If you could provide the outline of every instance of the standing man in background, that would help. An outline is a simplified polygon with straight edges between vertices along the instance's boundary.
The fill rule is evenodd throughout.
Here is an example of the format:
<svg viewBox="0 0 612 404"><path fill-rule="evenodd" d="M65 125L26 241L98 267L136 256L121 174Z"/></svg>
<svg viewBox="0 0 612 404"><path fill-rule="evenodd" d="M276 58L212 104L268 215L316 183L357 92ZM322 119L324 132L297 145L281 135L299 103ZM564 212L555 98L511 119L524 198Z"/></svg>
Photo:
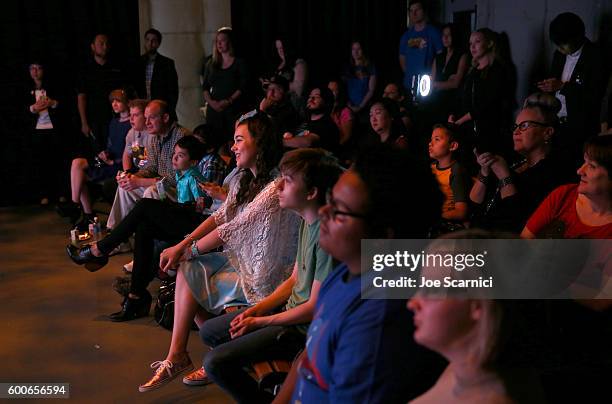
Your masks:
<svg viewBox="0 0 612 404"><path fill-rule="evenodd" d="M151 28L145 32L144 41L145 53L141 57L141 63L137 91L140 97L150 100L158 99L167 102L172 120L176 120L176 108L179 92L177 71L173 60L158 53L158 49L162 41L162 35L158 30Z"/></svg>
<svg viewBox="0 0 612 404"><path fill-rule="evenodd" d="M106 146L108 130L108 125L112 117L112 110L109 105L108 96L113 89L126 88L125 74L122 69L109 58L109 53L111 48L109 38L106 34L99 33L94 36L90 46L91 48L92 56L81 70L78 80L77 93L78 111L81 123L81 131L85 137L93 135L95 139L96 155L99 150L103 150Z"/></svg>
<svg viewBox="0 0 612 404"><path fill-rule="evenodd" d="M439 53L443 50L443 46L439 30L427 23L427 15L424 2L423 0L411 0L409 4L409 20L410 26L402 36L399 45L399 62L404 75L403 86L410 91L417 83L416 75L431 74L431 69L435 55ZM415 81L413 84L413 76Z"/></svg>

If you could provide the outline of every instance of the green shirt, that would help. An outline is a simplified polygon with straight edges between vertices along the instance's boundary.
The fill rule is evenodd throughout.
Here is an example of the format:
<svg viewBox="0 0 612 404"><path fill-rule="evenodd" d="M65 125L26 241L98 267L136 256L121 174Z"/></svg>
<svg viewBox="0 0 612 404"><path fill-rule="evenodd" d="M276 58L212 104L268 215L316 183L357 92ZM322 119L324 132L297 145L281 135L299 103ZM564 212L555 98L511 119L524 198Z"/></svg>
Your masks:
<svg viewBox="0 0 612 404"><path fill-rule="evenodd" d="M309 300L311 292L313 281L318 281L322 283L333 268L333 258L320 248L319 241L319 228L320 222L317 220L309 225L304 222L301 224L298 242L298 248L296 257L297 271L297 279L295 284L292 289L292 293L286 305L286 310L292 309ZM306 332L308 324L297 326L301 331Z"/></svg>

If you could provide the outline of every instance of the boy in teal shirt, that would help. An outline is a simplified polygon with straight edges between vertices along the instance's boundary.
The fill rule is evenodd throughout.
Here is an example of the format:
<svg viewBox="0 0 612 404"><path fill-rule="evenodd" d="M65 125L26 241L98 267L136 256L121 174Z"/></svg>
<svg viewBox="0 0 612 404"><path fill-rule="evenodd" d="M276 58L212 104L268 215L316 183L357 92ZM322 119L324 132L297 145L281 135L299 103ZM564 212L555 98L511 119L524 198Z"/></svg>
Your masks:
<svg viewBox="0 0 612 404"><path fill-rule="evenodd" d="M198 183L204 183L205 179L199 171L197 166L199 162L205 154L204 146L195 136L185 136L179 139L175 145L172 160L173 167L176 171L177 199L178 203L185 204L197 203L198 198L202 197L206 199L210 199L206 194L198 185Z"/></svg>

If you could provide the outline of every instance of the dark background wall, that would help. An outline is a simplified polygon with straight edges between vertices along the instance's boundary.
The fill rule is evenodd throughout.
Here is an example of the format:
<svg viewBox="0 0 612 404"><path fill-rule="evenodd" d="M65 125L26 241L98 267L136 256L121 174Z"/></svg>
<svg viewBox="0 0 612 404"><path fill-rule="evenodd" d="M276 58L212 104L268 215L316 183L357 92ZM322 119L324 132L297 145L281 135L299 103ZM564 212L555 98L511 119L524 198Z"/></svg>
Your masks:
<svg viewBox="0 0 612 404"><path fill-rule="evenodd" d="M89 55L89 45L92 35L99 31L111 34L114 55L126 61L133 60L139 52L138 0L4 0L2 4L0 16L0 179L3 185L0 194L0 206L31 202L29 191L37 185L28 182L29 144L28 116L25 98L28 94L27 87L29 83L28 64L34 59L43 59L49 67L45 71L45 76L55 81L64 92L62 100L64 110L70 112L67 117L69 121L74 122L76 107L75 85L78 68ZM73 132L64 134L68 147L72 142ZM58 151L49 151L49 158L58 158Z"/></svg>

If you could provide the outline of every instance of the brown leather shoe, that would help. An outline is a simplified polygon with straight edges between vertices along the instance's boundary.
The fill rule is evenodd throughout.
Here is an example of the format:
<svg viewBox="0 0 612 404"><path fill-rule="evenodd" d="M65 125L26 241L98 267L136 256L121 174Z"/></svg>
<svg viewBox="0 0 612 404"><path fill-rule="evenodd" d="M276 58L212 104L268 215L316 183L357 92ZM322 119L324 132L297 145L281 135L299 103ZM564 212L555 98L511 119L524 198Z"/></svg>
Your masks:
<svg viewBox="0 0 612 404"><path fill-rule="evenodd" d="M200 368L188 374L187 376L183 377L183 383L187 385L194 386L201 386L206 385L212 383L212 382L208 377L203 367Z"/></svg>
<svg viewBox="0 0 612 404"><path fill-rule="evenodd" d="M168 383L182 373L195 369L188 355L186 358L181 362L172 362L168 360L154 362L149 366L153 369L156 369L155 373L151 379L144 384L139 386L139 392L145 392L159 388Z"/></svg>

